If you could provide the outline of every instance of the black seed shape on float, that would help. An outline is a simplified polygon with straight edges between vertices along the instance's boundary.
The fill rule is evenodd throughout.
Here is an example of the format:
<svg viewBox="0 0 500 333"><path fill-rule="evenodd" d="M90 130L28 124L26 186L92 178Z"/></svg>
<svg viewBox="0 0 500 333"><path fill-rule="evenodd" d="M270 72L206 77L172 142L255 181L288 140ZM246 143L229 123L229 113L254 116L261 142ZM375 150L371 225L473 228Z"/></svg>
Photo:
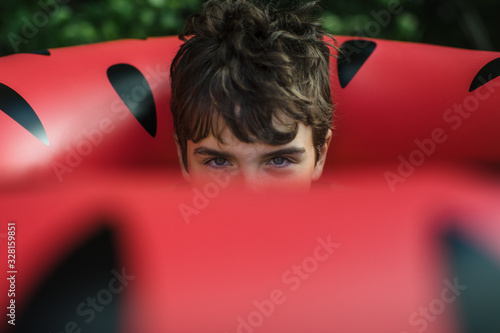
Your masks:
<svg viewBox="0 0 500 333"><path fill-rule="evenodd" d="M25 53L27 53L41 55L50 56L51 54L49 50L45 49L46 50L40 50L28 52Z"/></svg>
<svg viewBox="0 0 500 333"><path fill-rule="evenodd" d="M41 274L46 277L40 283L35 279L37 290L27 297L26 306L19 310L15 325L8 333L48 332L77 332L114 333L118 332L120 316L120 304L121 294L128 288L116 277L123 274L123 269L117 265L117 249L113 231L107 227L98 230L80 244L74 246L74 250L62 255L58 258L59 264L48 274ZM129 276L130 272L125 268L125 276Z"/></svg>
<svg viewBox="0 0 500 333"><path fill-rule="evenodd" d="M500 332L500 320L498 316L498 310L500 306L500 262L477 244L471 238L453 228L444 235L444 243L448 257L451 262L450 267L452 271L443 288L448 287L445 293L448 300L442 299L444 305L455 308L460 312L455 316L460 319L461 331L465 333L479 333Z"/></svg>
<svg viewBox="0 0 500 333"><path fill-rule="evenodd" d="M146 79L140 71L134 66L127 64L116 64L109 67L107 71L108 79L115 90L127 107L142 126L152 137L156 137L157 127L157 120L155 103L151 89Z"/></svg>
<svg viewBox="0 0 500 333"><path fill-rule="evenodd" d="M469 89L469 93L477 89L487 83L500 76L500 58L491 61L487 64L481 68L481 70L477 73L472 82Z"/></svg>
<svg viewBox="0 0 500 333"><path fill-rule="evenodd" d="M43 143L48 146L49 142L46 132L41 122L33 108L28 103L24 98L11 88L1 83L0 84L0 110L2 111L27 130Z"/></svg>
<svg viewBox="0 0 500 333"><path fill-rule="evenodd" d="M355 40L350 40L345 42L341 45L337 60L337 69L339 81L342 88L345 88L351 81L372 54L376 47L376 43L368 40L357 39Z"/></svg>

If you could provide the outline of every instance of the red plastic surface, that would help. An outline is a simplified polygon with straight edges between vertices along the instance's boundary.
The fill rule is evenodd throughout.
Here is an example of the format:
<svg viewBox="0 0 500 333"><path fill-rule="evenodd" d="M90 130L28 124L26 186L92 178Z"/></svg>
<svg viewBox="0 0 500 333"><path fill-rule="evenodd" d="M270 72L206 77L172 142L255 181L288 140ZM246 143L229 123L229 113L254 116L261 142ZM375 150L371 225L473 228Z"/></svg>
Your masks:
<svg viewBox="0 0 500 333"><path fill-rule="evenodd" d="M0 132L4 139L0 146L1 184L14 179L41 178L52 181L62 181L77 169L81 172L87 169L107 167L178 166L172 136L172 123L169 108L169 64L180 43L175 36L142 40L126 40L50 50L50 56L35 54L18 54L0 58L2 77L0 82L19 93L35 111L47 134L49 145L43 143L3 112L0 112ZM400 163L400 159L421 161L459 159L493 162L499 162L500 133L497 129L500 119L497 106L500 102L500 95L496 91L500 84L500 78L495 78L477 90L469 92L470 85L477 73L489 62L500 57L499 53L467 50L436 46L380 40L374 40L376 48L345 89L340 87L337 76L337 64L334 58L331 64L332 92L337 111L335 122L336 129L327 167L374 162ZM108 67L119 63L131 64L143 74L152 90L155 102L157 119L157 137L151 137L132 115L111 85L106 75ZM353 38L337 37L339 46ZM359 50L350 48L348 54L355 54ZM94 141L90 140L92 133L96 135Z"/></svg>
<svg viewBox="0 0 500 333"><path fill-rule="evenodd" d="M376 49L344 89L337 83L337 62L331 62L332 89L337 111L334 136L323 180L310 194L271 193L263 195L228 192L219 187L215 193L179 187L177 156L174 149L169 102L169 63L180 43L174 36L144 40L129 40L49 50L51 55L21 54L0 58L1 82L17 92L31 105L47 133L49 145L43 143L4 112L0 112L0 187L0 214L3 237L7 221L16 221L18 242L17 309L20 316L35 292L65 258L100 227L103 215L116 236L120 263L135 278L124 292L120 318L120 332L150 332L414 332L417 327L408 318L441 295L444 280L455 279L440 240L442 233L456 227L499 263L500 249L498 244L500 212L497 178L462 170L460 160L499 162L499 77L473 92L468 89L477 72L500 54L409 43L376 40ZM139 69L152 89L157 115L157 134L153 138L131 114L106 77L107 68L123 62ZM457 332L459 325L459 305L453 303L425 328L427 333ZM0 284L2 308L7 302L8 281L3 279ZM468 116L452 114L454 105L463 105ZM0 243L1 253L7 253L4 237ZM401 179L388 182L387 172ZM84 318L79 318L78 327L85 330ZM352 38L338 37L339 45ZM339 247L322 246L330 241ZM65 328L53 327L55 333Z"/></svg>

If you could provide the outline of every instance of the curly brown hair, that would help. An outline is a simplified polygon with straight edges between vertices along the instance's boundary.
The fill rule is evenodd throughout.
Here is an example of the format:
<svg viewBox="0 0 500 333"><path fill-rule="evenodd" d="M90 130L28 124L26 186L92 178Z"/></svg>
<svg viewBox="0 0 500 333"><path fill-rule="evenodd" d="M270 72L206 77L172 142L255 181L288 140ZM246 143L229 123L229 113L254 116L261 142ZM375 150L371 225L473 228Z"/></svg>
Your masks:
<svg viewBox="0 0 500 333"><path fill-rule="evenodd" d="M331 96L329 71L330 47L336 47L324 41L327 37L335 43L335 38L323 31L321 23L314 17L319 6L317 1L308 2L291 10L283 10L269 4L265 5L247 0L209 0L204 3L201 13L189 17L179 37L183 42L171 65L171 107L176 135L182 152L183 163L187 171L187 139L197 143L211 134L221 142L221 125L228 126L233 134L242 142L250 143L259 140L272 145L280 145L292 141L296 135L299 122L312 127L316 159L325 142L328 131L332 127L333 107ZM280 124L280 130L276 130L276 124ZM283 125L289 130L283 131Z"/></svg>

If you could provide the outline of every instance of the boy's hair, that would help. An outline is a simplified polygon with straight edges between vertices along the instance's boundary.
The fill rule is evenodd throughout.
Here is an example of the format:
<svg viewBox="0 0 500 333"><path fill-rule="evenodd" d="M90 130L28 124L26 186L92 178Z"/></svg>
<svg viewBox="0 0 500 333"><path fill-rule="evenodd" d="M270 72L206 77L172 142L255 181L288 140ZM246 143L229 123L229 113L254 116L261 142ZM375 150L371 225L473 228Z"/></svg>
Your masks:
<svg viewBox="0 0 500 333"><path fill-rule="evenodd" d="M313 128L313 143L318 157L332 122L333 105L331 97L329 71L330 45L323 40L327 37L334 38L323 31L322 25L312 17L318 6L318 1L312 1L292 10L280 10L270 5L262 5L246 0L208 0L203 6L201 13L190 16L179 38L184 41L171 65L171 107L176 135L181 148L184 167L187 171L187 139L197 143L211 134L221 142L222 125L228 126L231 131L240 141L248 143L259 140L272 145L281 145L291 141L296 137L299 121Z"/></svg>

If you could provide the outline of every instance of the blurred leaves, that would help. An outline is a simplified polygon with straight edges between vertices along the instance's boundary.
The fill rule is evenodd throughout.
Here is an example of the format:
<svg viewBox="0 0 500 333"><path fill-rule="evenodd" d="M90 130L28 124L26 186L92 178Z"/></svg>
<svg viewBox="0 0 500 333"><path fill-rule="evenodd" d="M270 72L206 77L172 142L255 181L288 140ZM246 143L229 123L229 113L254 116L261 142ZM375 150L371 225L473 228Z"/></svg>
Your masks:
<svg viewBox="0 0 500 333"><path fill-rule="evenodd" d="M26 1L2 0L0 7L1 18L0 23L0 35L2 39L0 46L0 55L50 48L83 44L126 38L143 38L155 36L173 35L179 33L187 16L199 10L203 0L119 0L101 1L93 0L89 1L71 0L30 0Z"/></svg>
<svg viewBox="0 0 500 333"><path fill-rule="evenodd" d="M334 35L363 36L378 38L427 43L473 49L500 51L500 39L496 38L500 30L500 22L497 17L500 12L500 1L496 0L353 0L349 1L333 0L323 0L325 11L323 15L323 20L325 28ZM390 20L381 19L381 12L390 14Z"/></svg>
<svg viewBox="0 0 500 333"><path fill-rule="evenodd" d="M9 0L2 0L0 7L1 18L0 23L0 55L50 48L83 44L126 38L144 38L154 36L174 35L179 33L188 14L198 12L204 0L87 0L29 0L25 1ZM500 30L500 24L496 16L500 8L500 1L494 0L322 0L324 27L332 34L370 37L430 43L460 47L500 50L500 41L495 37Z"/></svg>

